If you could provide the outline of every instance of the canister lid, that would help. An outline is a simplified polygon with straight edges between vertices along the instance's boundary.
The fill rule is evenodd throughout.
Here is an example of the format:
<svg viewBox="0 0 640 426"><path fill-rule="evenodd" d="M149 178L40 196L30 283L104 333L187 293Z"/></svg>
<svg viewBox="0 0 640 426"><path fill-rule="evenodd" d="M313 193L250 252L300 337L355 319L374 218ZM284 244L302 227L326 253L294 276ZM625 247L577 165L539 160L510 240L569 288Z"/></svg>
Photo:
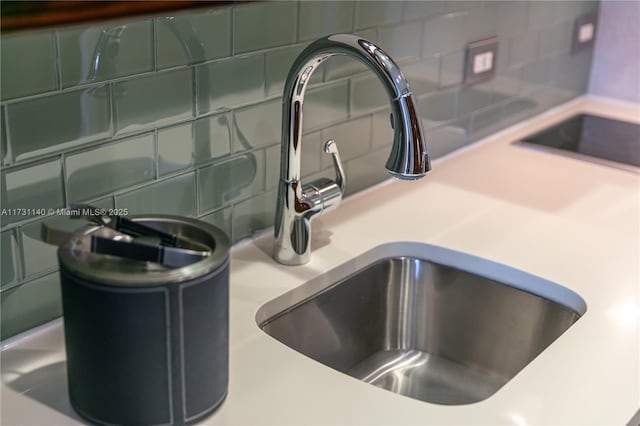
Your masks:
<svg viewBox="0 0 640 426"><path fill-rule="evenodd" d="M189 240L208 248L209 255L191 264L175 268L156 263L115 256L94 253L90 248L92 237L97 235L106 238L114 238L115 231L109 228L90 226L81 230L61 245L58 250L58 256L61 266L80 277L96 283L127 287L149 286L183 282L201 277L222 266L227 262L230 244L226 234L217 227L195 219L169 215L146 215L128 217L133 221Z"/></svg>

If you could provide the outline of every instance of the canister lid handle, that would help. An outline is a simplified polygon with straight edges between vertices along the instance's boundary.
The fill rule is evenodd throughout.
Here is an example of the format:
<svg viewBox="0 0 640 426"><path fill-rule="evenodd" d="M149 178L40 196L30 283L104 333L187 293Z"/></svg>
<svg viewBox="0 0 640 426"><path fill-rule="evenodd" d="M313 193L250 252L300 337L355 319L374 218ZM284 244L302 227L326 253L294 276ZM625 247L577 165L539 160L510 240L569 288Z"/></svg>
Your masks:
<svg viewBox="0 0 640 426"><path fill-rule="evenodd" d="M189 265L210 256L213 248L191 239L138 222L125 216L102 214L102 210L88 204L73 204L70 209L77 213L69 216L74 219L85 219L85 226L71 228L72 220L55 221L55 224L43 223L41 232L43 241L59 246L75 238L80 238L90 235L90 245L85 245L83 250L98 254L115 256L132 260L153 262L164 266L176 268Z"/></svg>

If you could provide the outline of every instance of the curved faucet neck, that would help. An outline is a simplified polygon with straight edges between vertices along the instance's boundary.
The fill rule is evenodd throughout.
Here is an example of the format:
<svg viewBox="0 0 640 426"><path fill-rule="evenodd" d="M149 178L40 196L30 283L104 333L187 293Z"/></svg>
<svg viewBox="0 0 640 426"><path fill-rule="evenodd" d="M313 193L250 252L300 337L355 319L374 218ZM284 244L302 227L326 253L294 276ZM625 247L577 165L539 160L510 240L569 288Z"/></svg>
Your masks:
<svg viewBox="0 0 640 426"><path fill-rule="evenodd" d="M298 57L292 66L285 84L283 100L282 146L281 178L289 182L300 180L300 155L292 155L291 150L299 152L302 133L303 107L306 88L314 72L322 62L336 55L344 55L349 56L367 65L379 78L392 102L412 94L405 78L396 64L384 51L372 43L364 39L353 35L343 34L337 34L317 40L308 46Z"/></svg>
<svg viewBox="0 0 640 426"><path fill-rule="evenodd" d="M409 87L399 68L387 53L374 44L367 40L354 35L346 34L337 34L319 39L309 45L298 57L292 66L288 76L284 92L285 98L297 95L303 97L306 86L314 70L324 61L332 56L341 55L350 56L368 66L381 80L391 99L410 93Z"/></svg>

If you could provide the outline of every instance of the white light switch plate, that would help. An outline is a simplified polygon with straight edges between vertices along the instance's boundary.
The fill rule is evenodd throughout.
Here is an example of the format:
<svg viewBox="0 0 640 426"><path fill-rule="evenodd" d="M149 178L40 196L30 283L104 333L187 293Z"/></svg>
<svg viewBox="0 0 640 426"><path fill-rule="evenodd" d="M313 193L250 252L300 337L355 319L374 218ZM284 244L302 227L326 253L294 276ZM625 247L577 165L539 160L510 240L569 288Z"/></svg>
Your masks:
<svg viewBox="0 0 640 426"><path fill-rule="evenodd" d="M467 44L464 77L465 84L470 85L491 79L495 73L498 43L496 37Z"/></svg>
<svg viewBox="0 0 640 426"><path fill-rule="evenodd" d="M592 40L594 35L595 27L592 23L588 23L580 26L579 31L578 40L580 43L584 43L588 42Z"/></svg>
<svg viewBox="0 0 640 426"><path fill-rule="evenodd" d="M574 25L572 48L570 52L575 53L585 48L592 47L595 41L597 18L597 14L587 14L576 18Z"/></svg>

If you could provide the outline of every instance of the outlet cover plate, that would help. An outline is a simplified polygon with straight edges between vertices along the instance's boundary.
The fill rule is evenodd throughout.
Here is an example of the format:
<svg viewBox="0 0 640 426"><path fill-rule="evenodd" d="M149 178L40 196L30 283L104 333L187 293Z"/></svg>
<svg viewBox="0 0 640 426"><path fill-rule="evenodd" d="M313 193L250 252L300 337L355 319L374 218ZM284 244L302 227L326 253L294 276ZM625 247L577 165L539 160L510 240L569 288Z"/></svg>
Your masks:
<svg viewBox="0 0 640 426"><path fill-rule="evenodd" d="M475 84L489 80L493 78L495 74L497 61L498 41L496 37L473 42L468 44L466 50L464 73L464 81L467 86Z"/></svg>
<svg viewBox="0 0 640 426"><path fill-rule="evenodd" d="M595 41L597 21L597 13L590 13L578 17L575 19L573 32L571 53L572 54L593 46Z"/></svg>

